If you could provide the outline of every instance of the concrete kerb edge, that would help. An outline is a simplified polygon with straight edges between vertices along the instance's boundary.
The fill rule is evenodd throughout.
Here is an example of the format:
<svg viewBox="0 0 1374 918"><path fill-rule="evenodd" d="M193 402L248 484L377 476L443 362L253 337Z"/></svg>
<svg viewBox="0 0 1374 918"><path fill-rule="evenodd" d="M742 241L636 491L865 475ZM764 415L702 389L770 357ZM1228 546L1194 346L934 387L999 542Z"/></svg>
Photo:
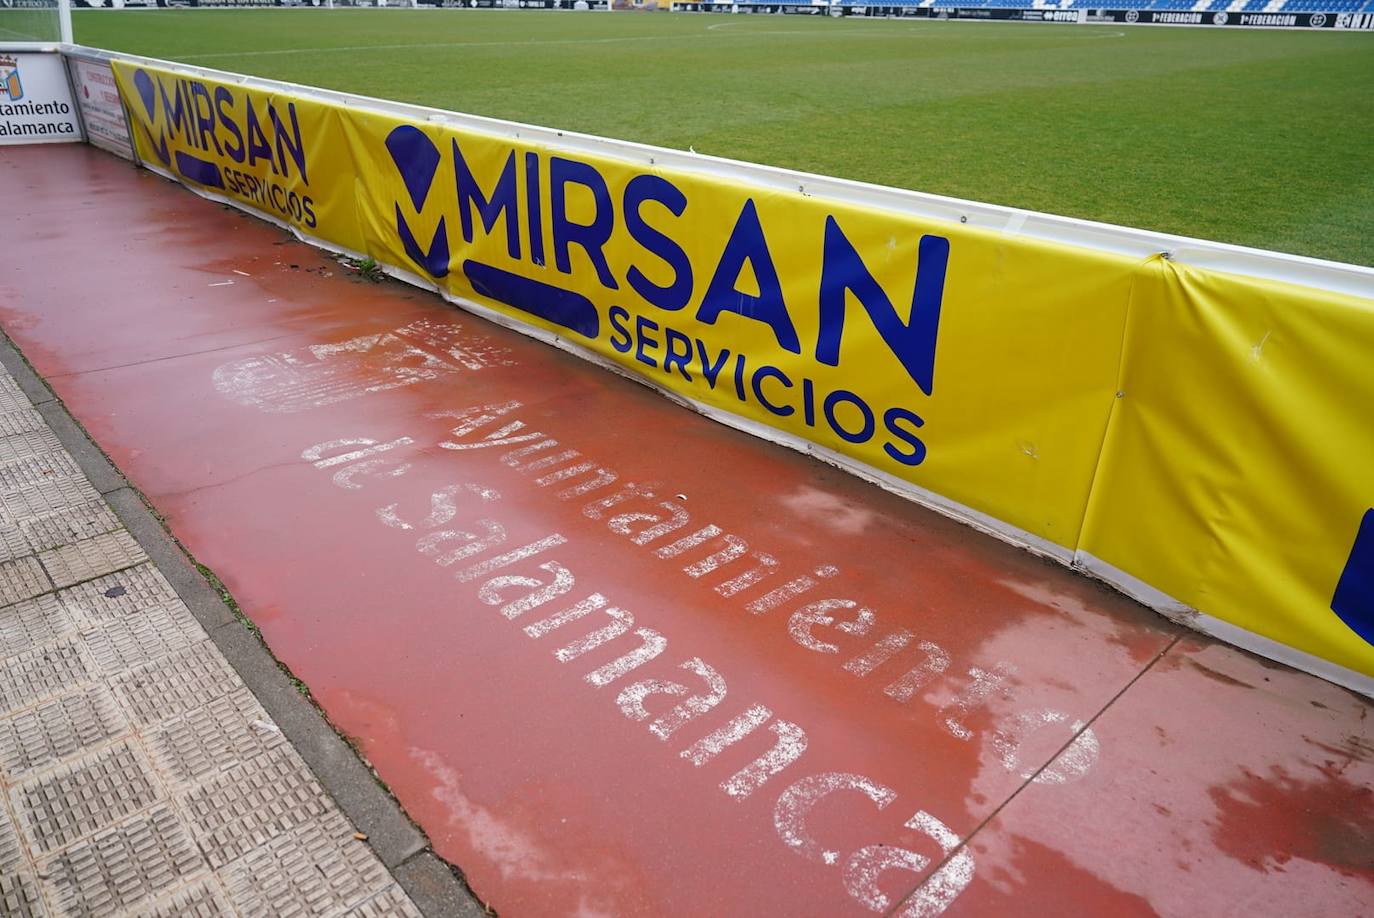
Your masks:
<svg viewBox="0 0 1374 918"><path fill-rule="evenodd" d="M253 625L231 606L232 598L209 570L198 563L70 413L5 332L0 329L0 361L46 421L56 437L206 631L212 642L270 715L347 818L367 836L370 847L424 915L434 918L473 918L492 914L461 880L461 871L433 853L427 837L410 819L385 784L348 740L335 729L303 684L271 652Z"/></svg>
<svg viewBox="0 0 1374 918"><path fill-rule="evenodd" d="M127 481L70 415L60 401L55 398L36 409L97 491L103 496L129 486Z"/></svg>
<svg viewBox="0 0 1374 918"><path fill-rule="evenodd" d="M29 365L12 343L6 334L0 337L0 362L15 380L36 409L40 409L42 405L55 400L55 396L47 385Z"/></svg>

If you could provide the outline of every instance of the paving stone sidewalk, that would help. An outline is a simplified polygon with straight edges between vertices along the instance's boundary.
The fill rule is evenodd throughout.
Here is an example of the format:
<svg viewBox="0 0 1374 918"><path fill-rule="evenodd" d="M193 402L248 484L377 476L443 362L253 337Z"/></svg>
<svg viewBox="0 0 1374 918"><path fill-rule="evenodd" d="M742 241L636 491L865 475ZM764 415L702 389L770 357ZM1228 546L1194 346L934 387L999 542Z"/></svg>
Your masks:
<svg viewBox="0 0 1374 918"><path fill-rule="evenodd" d="M206 916L220 915L365 916L418 915L419 911L343 814L169 584L63 447L11 376L0 371L0 916L67 915Z"/></svg>

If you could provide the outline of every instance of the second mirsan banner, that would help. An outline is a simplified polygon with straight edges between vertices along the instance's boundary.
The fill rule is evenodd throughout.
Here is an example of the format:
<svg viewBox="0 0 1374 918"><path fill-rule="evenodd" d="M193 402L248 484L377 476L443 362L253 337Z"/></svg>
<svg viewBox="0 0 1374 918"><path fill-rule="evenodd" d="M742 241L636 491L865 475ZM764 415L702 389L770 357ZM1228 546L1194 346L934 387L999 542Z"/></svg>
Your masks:
<svg viewBox="0 0 1374 918"><path fill-rule="evenodd" d="M1122 379L1131 349L1159 339L1138 314L1179 300L1148 261L738 183L716 175L549 147L521 140L128 63L114 65L143 162L200 190L245 205L315 238L426 278L453 299L578 346L696 404L826 449L1069 561L1081 550L1091 495L1094 520L1110 519L1114 508L1093 486L1118 489L1132 508L1182 506L1198 496L1159 477L1160 494L1142 497L1123 477L1097 475L1110 418L1125 437L1141 423L1120 413L1127 403L1146 420L1171 402L1136 404ZM1127 530L1096 525L1107 563L1164 593L1201 597L1200 608L1366 675L1374 674L1374 649L1331 608L1333 556L1312 567L1302 597L1269 597L1267 610L1180 587L1159 551L1133 543ZM1374 469L1374 450L1357 441L1355 453L1319 449L1301 475L1341 481L1314 514L1374 506L1374 493L1362 493L1352 463ZM1276 533L1259 509L1233 537L1275 556ZM1212 536L1184 512L1166 538L1181 551ZM1178 450L1149 438L1137 461L1168 471ZM1225 436L1225 411L1179 436ZM1234 486L1259 492L1276 484L1243 477ZM1311 301L1316 292L1284 287L1279 296ZM1320 639L1291 622L1325 621ZM1374 404L1374 378L1347 382L1368 389L1366 404ZM1320 426L1320 413L1299 422Z"/></svg>

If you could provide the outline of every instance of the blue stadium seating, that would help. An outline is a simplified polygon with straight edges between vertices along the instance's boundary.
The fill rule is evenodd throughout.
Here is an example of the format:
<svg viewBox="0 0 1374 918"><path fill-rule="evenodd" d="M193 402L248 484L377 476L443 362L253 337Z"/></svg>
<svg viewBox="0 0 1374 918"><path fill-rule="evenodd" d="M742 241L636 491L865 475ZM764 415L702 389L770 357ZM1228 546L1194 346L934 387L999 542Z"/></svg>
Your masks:
<svg viewBox="0 0 1374 918"><path fill-rule="evenodd" d="M1282 8L1282 12L1358 12L1363 6L1367 9L1374 4L1370 3L1366 6L1366 0L1290 0Z"/></svg>
<svg viewBox="0 0 1374 918"><path fill-rule="evenodd" d="M1150 8L1154 0L1076 0L1067 8L1074 9L1089 9L1138 10Z"/></svg>

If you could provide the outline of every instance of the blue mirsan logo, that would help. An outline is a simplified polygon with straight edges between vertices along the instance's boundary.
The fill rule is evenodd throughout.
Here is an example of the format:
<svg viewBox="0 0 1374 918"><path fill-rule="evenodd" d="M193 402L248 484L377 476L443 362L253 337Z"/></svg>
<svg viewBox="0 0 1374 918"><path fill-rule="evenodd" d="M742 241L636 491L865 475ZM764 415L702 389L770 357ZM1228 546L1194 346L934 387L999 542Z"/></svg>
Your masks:
<svg viewBox="0 0 1374 918"><path fill-rule="evenodd" d="M433 279L445 278L453 267L446 217L440 216L427 242L421 244L403 205L407 203L417 227L443 160L443 152L422 130L408 124L395 127L386 137L385 147L406 189L407 200L394 202L397 232L408 258ZM570 289L527 277L471 258L462 260L461 270L476 293L588 338L597 338L601 328L601 314L590 298ZM488 193L481 188L469 168L456 139L450 139L450 153L456 181L451 193L459 206L461 234L466 245L474 242L474 215L486 234L493 233L500 218L506 222L506 250L512 259L521 260L522 250L516 179L516 153L512 150L494 188ZM527 217L530 235L529 256L536 267L545 268L538 198L530 198ZM538 186L537 157L527 153L527 180ZM610 236L610 226L593 228L602 234L588 251L600 256L600 248ZM559 265L567 263L565 250ZM604 257L597 263L604 269Z"/></svg>
<svg viewBox="0 0 1374 918"><path fill-rule="evenodd" d="M792 425L826 431L852 445L878 441L892 462L913 467L925 461L924 420L908 402L886 397L876 404L838 377L814 378L808 368L838 367L881 342L924 398L934 394L937 344L951 249L950 238L928 232L906 235L899 250L897 227L878 232L855 215L831 213L817 204L817 231L803 235L763 212L753 196L739 200L729 230L720 223L705 242L713 254L694 261L683 237L701 235L701 210L669 175L642 171L614 189L595 164L562 155L495 145L490 141L401 123L384 134L386 158L404 187L388 201L397 238L413 271L436 281L459 273L476 295L594 341L609 330L605 346L657 374L759 407ZM803 238L819 268L818 285L785 287L772 251L776 245L795 247ZM797 309L813 313L814 321L801 325L793 319ZM633 246L610 245L618 228ZM597 283L600 303L580 291ZM687 329L673 319L677 313L695 322ZM845 337L867 343L845 348Z"/></svg>
<svg viewBox="0 0 1374 918"><path fill-rule="evenodd" d="M164 167L171 168L171 158L165 127L159 124L157 98L158 85L152 76L146 70L140 69L134 73L134 82L143 107L143 116L140 120L140 125L148 139L158 159ZM198 164L190 169L193 174L205 172L207 166L213 168L213 165L186 155L186 160ZM222 180L210 183L222 187Z"/></svg>
<svg viewBox="0 0 1374 918"><path fill-rule="evenodd" d="M425 134L415 127L404 125L394 129L386 138L385 144L392 161L404 184L414 213L420 214L423 210L433 184L441 158L438 148ZM401 203L395 202L397 230L407 255L433 278L444 278L449 272L449 250L445 218L441 216L427 246L421 247L405 216Z"/></svg>
<svg viewBox="0 0 1374 918"><path fill-rule="evenodd" d="M306 147L294 102L288 100L282 108L271 95L255 104L253 93L186 77L159 75L141 68L134 71L133 82L140 103L130 109L157 162L192 183L227 194L311 230L317 225L314 201L300 186L309 186Z"/></svg>

